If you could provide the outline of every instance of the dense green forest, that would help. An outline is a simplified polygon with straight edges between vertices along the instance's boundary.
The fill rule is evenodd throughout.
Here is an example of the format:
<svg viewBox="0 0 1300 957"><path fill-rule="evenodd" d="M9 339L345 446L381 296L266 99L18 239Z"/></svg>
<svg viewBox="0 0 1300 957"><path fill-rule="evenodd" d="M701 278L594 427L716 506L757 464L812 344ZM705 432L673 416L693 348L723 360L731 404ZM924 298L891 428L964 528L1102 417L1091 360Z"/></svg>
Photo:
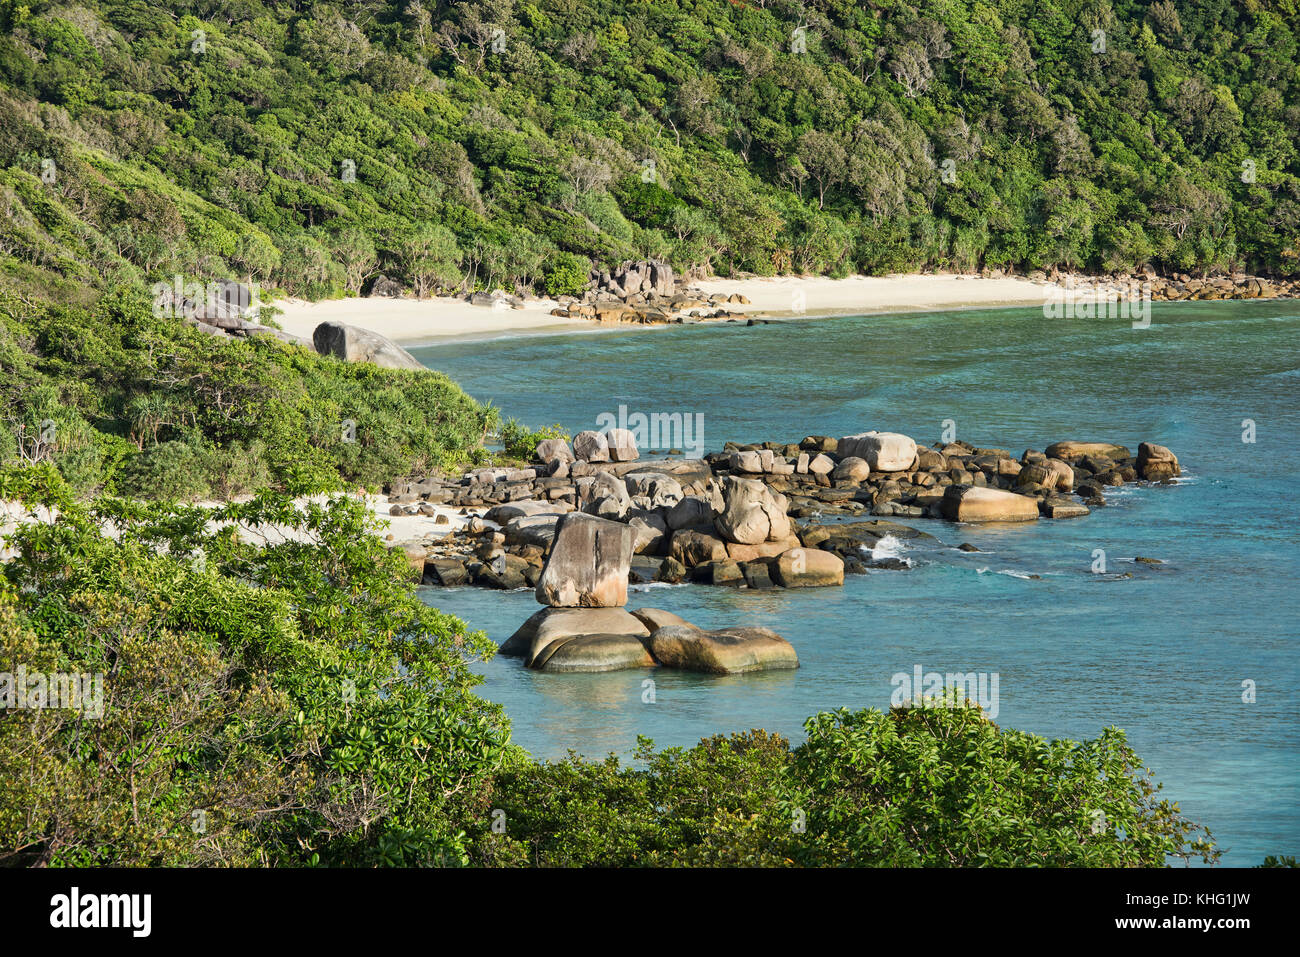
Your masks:
<svg viewBox="0 0 1300 957"><path fill-rule="evenodd" d="M381 270L416 292L498 285L569 291L586 262L649 256L720 274L989 268L1196 271L1236 269L1294 275L1300 260L1300 7L1295 0L810 0L540 0L309 2L195 0L163 7L135 0L0 0L0 270L14 283L41 294L74 299L121 280L235 275L311 298L358 291Z"/></svg>

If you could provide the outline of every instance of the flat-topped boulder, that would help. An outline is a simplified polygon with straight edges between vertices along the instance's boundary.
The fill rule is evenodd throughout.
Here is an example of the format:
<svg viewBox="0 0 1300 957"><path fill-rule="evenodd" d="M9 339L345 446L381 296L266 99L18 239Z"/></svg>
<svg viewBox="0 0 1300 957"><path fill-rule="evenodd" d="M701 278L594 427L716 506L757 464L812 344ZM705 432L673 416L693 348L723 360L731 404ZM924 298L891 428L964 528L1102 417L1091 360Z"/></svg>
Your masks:
<svg viewBox="0 0 1300 957"><path fill-rule="evenodd" d="M562 515L557 523L554 544L536 587L536 599L544 604L560 607L620 607L626 603L629 567L633 551L634 533L630 526L579 512Z"/></svg>
<svg viewBox="0 0 1300 957"><path fill-rule="evenodd" d="M553 641L581 634L610 633L649 636L650 630L643 621L622 608L566 608L546 607L531 615L498 649L499 654L509 657L524 657L526 665Z"/></svg>
<svg viewBox="0 0 1300 957"><path fill-rule="evenodd" d="M1028 496L988 487L954 485L947 488L940 506L944 518L952 521L974 523L1036 521L1039 516L1039 508L1037 500Z"/></svg>
<svg viewBox="0 0 1300 957"><path fill-rule="evenodd" d="M655 660L662 666L712 674L739 674L764 670L794 669L799 666L798 657L792 644L767 628L729 628L707 631L689 626L669 625L658 629L648 639L649 649Z"/></svg>
<svg viewBox="0 0 1300 957"><path fill-rule="evenodd" d="M1061 441L1048 446L1044 453L1049 457L1056 458L1069 462L1087 456L1098 456L1116 460L1131 458L1132 453L1126 447L1117 444L1101 442L1069 441Z"/></svg>

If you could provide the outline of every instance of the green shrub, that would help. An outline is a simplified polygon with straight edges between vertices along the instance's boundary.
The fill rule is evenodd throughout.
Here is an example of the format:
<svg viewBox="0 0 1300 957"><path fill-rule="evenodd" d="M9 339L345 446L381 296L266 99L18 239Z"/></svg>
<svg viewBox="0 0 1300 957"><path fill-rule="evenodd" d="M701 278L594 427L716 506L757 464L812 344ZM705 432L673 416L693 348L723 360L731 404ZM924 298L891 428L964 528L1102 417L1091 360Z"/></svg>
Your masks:
<svg viewBox="0 0 1300 957"><path fill-rule="evenodd" d="M565 295L580 295L584 290L589 280L589 265L586 260L571 253L558 253L549 260L543 272L543 283L546 293L553 298Z"/></svg>

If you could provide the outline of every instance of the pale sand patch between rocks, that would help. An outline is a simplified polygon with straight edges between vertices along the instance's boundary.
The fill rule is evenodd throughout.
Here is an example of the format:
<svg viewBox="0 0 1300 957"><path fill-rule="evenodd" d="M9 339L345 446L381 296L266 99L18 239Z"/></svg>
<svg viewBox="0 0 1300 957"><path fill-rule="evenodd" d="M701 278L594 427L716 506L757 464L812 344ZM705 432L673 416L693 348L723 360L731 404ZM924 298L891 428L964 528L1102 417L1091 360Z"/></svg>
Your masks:
<svg viewBox="0 0 1300 957"><path fill-rule="evenodd" d="M368 494L363 496L348 496L362 498L370 512L375 531L382 537L390 535L398 542L421 540L430 535L440 537L462 526L471 518L481 514L484 509L469 509L466 515L459 514L457 509L434 504L434 515L389 515L391 505L387 496ZM56 513L42 507L31 509L18 502L0 501L0 561L6 561L16 556L16 550L5 546L2 540L21 524L52 521ZM288 540L309 541L309 536L300 531L277 525L250 527L242 523L239 527L240 537L246 541L263 545L281 543ZM300 505L310 501L323 502L332 496L323 495L295 498L295 504ZM201 507L216 508L222 503L208 501L195 503ZM115 536L116 532L111 524L104 529L106 535ZM443 514L447 517L446 523L439 523L437 519ZM209 523L209 529L216 528L216 523Z"/></svg>

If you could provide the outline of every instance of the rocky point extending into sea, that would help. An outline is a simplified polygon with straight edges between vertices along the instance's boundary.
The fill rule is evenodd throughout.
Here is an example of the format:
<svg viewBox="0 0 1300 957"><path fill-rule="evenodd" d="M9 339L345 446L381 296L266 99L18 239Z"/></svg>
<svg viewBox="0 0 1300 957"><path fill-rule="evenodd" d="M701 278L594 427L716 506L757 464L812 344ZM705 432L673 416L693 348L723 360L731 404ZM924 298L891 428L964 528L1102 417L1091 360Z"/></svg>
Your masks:
<svg viewBox="0 0 1300 957"><path fill-rule="evenodd" d="M905 568L897 559L872 559L872 548L883 539L930 537L895 518L930 519L955 523L1028 522L1082 518L1104 505L1107 490L1129 484L1168 481L1181 473L1177 457L1164 446L1142 442L1135 451L1110 442L1063 441L1018 455L955 441L928 448L899 433L871 431L844 437L808 436L798 443L734 444L695 460L674 456L643 460L630 431L616 428L540 442L531 467L478 469L459 476L395 483L387 489L392 515L436 515L449 531L394 544L404 550L414 572L426 585L533 588L544 608L502 646L502 654L519 654L529 666L551 671L601 670L656 664L719 672L798 666L792 648L771 631L750 629L704 632L656 608L625 612L628 583L683 582L752 589L834 587L871 568ZM584 637L561 655L556 640ZM459 513L453 530L447 510Z"/></svg>

